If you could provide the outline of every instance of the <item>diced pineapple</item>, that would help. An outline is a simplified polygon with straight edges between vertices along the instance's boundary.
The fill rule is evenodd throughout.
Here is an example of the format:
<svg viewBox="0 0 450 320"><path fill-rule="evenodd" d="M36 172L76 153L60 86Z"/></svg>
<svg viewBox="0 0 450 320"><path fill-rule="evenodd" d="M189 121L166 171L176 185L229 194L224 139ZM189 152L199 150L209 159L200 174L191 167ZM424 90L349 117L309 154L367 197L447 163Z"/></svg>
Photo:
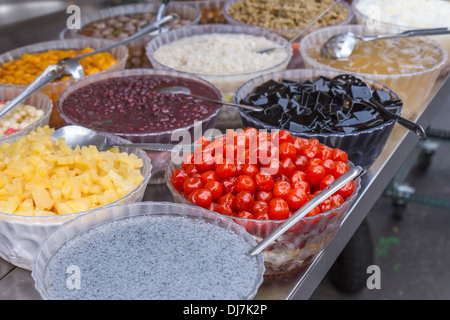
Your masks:
<svg viewBox="0 0 450 320"><path fill-rule="evenodd" d="M25 214L30 215L34 215L34 203L32 199L24 199L26 200L22 201L16 211L20 214L24 215Z"/></svg>
<svg viewBox="0 0 450 320"><path fill-rule="evenodd" d="M47 210L52 208L54 203L54 201L47 190L44 188L38 188L40 189L36 189L31 192L32 194L33 200L37 208L38 209L43 210Z"/></svg>
<svg viewBox="0 0 450 320"><path fill-rule="evenodd" d="M139 168L143 165L143 161L133 154L119 153L118 148L104 152L99 152L95 146L70 148L63 139L56 143L50 136L55 131L47 126L34 131L11 144L4 143L0 147L0 211L16 214L31 216L44 216L58 214L67 214L84 211L113 202L131 192L144 180Z"/></svg>

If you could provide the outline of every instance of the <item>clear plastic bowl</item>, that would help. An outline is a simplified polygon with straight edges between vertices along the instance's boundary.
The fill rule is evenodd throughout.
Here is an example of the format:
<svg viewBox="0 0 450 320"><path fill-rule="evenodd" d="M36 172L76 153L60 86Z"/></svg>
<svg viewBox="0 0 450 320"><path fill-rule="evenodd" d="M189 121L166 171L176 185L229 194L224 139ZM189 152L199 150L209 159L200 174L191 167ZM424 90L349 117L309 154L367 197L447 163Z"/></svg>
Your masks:
<svg viewBox="0 0 450 320"><path fill-rule="evenodd" d="M64 121L69 124L79 124L66 115L62 109L65 98L75 91L80 88L96 82L112 78L121 77L138 76L143 75L150 76L154 75L163 76L168 76L180 78L185 78L197 81L204 84L217 94L217 99L221 100L220 92L210 83L200 78L194 76L173 71L146 69L132 69L126 70L99 74L83 79L72 85L63 92L57 102L57 109ZM189 132L191 137L195 137L195 126L193 122L191 125L173 130L160 132L140 133L118 133L108 132L117 135L134 143L151 143L178 144L178 142L172 142L172 136L177 132ZM171 156L171 152L157 152L147 151L152 162L153 170L150 184L159 184L164 183L164 171L166 166L170 160ZM204 118L198 119L202 134L208 129L213 128L222 106L219 104L214 113ZM91 128L97 131L99 129Z"/></svg>
<svg viewBox="0 0 450 320"><path fill-rule="evenodd" d="M152 3L150 4L135 4L116 6L98 11L87 15L83 15L81 19L81 28L96 21L115 17L125 15L144 13L157 13L159 7L159 3ZM141 68L152 67L146 55L145 48L146 44L158 33L154 33L140 38L126 44L129 50L129 56L127 60L126 68ZM201 17L201 13L199 9L184 4L171 2L167 7L167 14L173 13L179 15L181 19L190 21L189 25L197 25ZM82 35L79 30L73 29L70 30L66 28L60 34L60 39L81 38L85 38L92 39L93 37ZM173 24L168 26L169 29L181 27L174 25L178 22L174 22Z"/></svg>
<svg viewBox="0 0 450 320"><path fill-rule="evenodd" d="M369 129L351 133L298 133L290 131L295 136L318 139L321 143L334 148L338 148L347 152L350 160L356 165L366 168L370 167L377 158L383 149L396 122L395 120L389 120L376 127ZM234 99L237 102L245 97L260 85L270 80L280 81L282 79L287 79L299 81L313 80L320 76L331 78L339 75L343 72L309 69L295 69L264 75L246 82L237 92ZM251 116L245 110L239 110L243 122L245 127L254 127L258 129L265 129L270 130L279 128L265 123ZM373 80L362 78L372 89L376 89L388 91L394 99L399 99L395 92L383 85ZM401 114L402 108L397 109L397 115Z"/></svg>
<svg viewBox="0 0 450 320"><path fill-rule="evenodd" d="M193 219L200 220L206 223L214 225L236 233L236 237L242 239L252 247L256 245L256 243L252 236L247 233L245 229L228 219L213 212L196 207L166 202L143 202L138 203L114 206L96 210L90 213L77 218L57 229L40 247L33 265L32 276L35 282L35 287L43 299L56 299L47 292L47 284L44 280L48 263L58 250L68 241L77 237L85 231L96 227L102 224L127 218L140 218L145 216L150 219L154 216L158 216L187 217ZM264 267L263 260L263 256L260 254L256 256L258 268L255 272L256 276L256 280L252 286L248 288L248 295L243 299L253 299L263 281ZM129 261L130 264L142 264L142 260ZM195 285L195 283L190 284L179 284L184 286L191 285ZM205 239L205 241L215 241L212 239ZM138 296L136 299L143 298Z"/></svg>
<svg viewBox="0 0 450 320"><path fill-rule="evenodd" d="M423 38L426 41L435 46L437 51L442 53L442 59L436 62L435 66L427 70L409 73L388 75L386 74L375 74L355 73L355 75L368 79L377 81L385 85L394 91L400 97L404 104L403 114L405 118L413 120L421 109L423 103L427 100L440 72L446 64L447 54L443 47L431 39ZM340 70L321 63L309 56L307 50L313 49L319 51L321 46L332 36L341 33L352 32L356 34L367 35L371 35L398 32L398 29L373 29L365 25L348 25L344 26L331 26L318 29L312 32L303 38L300 43L300 52L307 68L345 72L352 72L352 70Z"/></svg>
<svg viewBox="0 0 450 320"><path fill-rule="evenodd" d="M0 145L4 139L10 139L19 136L26 135L38 127L42 127L48 125L53 106L52 102L48 96L40 92L36 92L22 102L22 103L36 107L44 112L43 116L38 120L24 128L13 133L0 137ZM16 86L10 85L0 85L0 101L4 102L9 101L20 94L24 89ZM14 109L10 111L10 112L14 112Z"/></svg>
<svg viewBox="0 0 450 320"><path fill-rule="evenodd" d="M12 264L28 270L31 270L34 259L39 247L50 234L58 229L63 224L79 216L97 210L93 209L88 211L64 215L54 216L23 216L4 213L0 213L0 257ZM144 166L140 169L144 179L136 189L126 196L104 207L126 203L143 201L142 200L151 175L151 163L145 152L139 149L127 148L120 148L121 152L133 153L142 159ZM106 135L107 139L107 143L130 143L126 140L112 135ZM16 137L4 140L2 143L13 143L23 136L16 136Z"/></svg>
<svg viewBox="0 0 450 320"><path fill-rule="evenodd" d="M225 23L226 23L226 19L223 15L222 9L225 4L227 0L179 0L177 1L172 1L175 3L180 3L187 4L200 10L202 15L199 24Z"/></svg>
<svg viewBox="0 0 450 320"><path fill-rule="evenodd" d="M161 47L168 44L185 38L202 35L211 34L222 34L226 33L239 34L243 34L262 37L268 39L281 46L286 46L288 42L282 37L276 34L261 29L227 25L221 24L204 24L206 25L193 26L171 31L154 38L147 46L147 54L154 68L161 69L174 70L156 60L153 56L156 51ZM225 100L228 100L244 82L263 74L271 72L285 70L292 56L292 49L289 45L286 49L287 55L283 61L271 67L259 71L242 74L230 75L192 74L210 82L216 86L221 92ZM218 120L218 125L233 125L238 121L240 122L238 112L235 107L224 106Z"/></svg>
<svg viewBox="0 0 450 320"><path fill-rule="evenodd" d="M422 2L423 9L418 15L420 19L416 18L407 22L403 20L401 14L396 14L392 13L390 17L388 12L378 7L375 1L370 1L370 8L367 8L368 11L363 11L374 13L368 15L362 12L359 8L359 4L364 1L358 0L353 0L351 4L358 24L370 25L374 28L380 27L386 29L392 28L406 30L424 28L431 28L450 27L450 22L447 18L447 25L442 25L435 22L435 18L426 6L432 2ZM442 45L446 49L448 57L450 55L450 35L429 36L430 38ZM402 5L395 0L394 0L389 3ZM418 11L410 12L410 15L418 13ZM406 13L412 9L407 10L402 10L403 13ZM432 12L439 9L436 6ZM440 1L435 1L437 4L438 2L445 3ZM447 65L449 65L450 61L447 61Z"/></svg>
<svg viewBox="0 0 450 320"><path fill-rule="evenodd" d="M355 200L360 189L360 177L355 180L355 189L353 194L341 205L329 211L309 217L304 217L290 229L282 235L271 245L262 251L264 258L265 270L265 277L279 276L285 274L297 271L308 266L319 253L324 250L333 239L337 233L344 218ZM267 220L249 219L231 216L225 216L245 228L255 239L258 243L273 232L277 228L286 220ZM168 165L165 173L166 183L176 203L180 203L187 204L198 207L198 206L187 199L174 188L170 181L174 170L181 167L173 162ZM351 169L354 165L349 161L348 165Z"/></svg>
<svg viewBox="0 0 450 320"><path fill-rule="evenodd" d="M34 53L46 51L51 49L60 50L72 49L81 50L87 47L90 47L94 49L100 49L113 42L99 39L73 39L71 40L55 40L33 44L12 50L0 55L0 65L6 62L19 58L26 53ZM39 90L50 97L54 104L49 123L51 127L59 128L64 124L57 111L55 106L58 98L62 91L77 81L73 80L51 82ZM118 61L116 64L107 69L101 71L99 73L124 69L128 54L128 49L124 46L120 46L111 50L110 52ZM27 85L13 85L23 89Z"/></svg>
<svg viewBox="0 0 450 320"><path fill-rule="evenodd" d="M261 28L272 32L280 35L288 40L292 39L296 35L300 33L304 29L286 29L268 28L250 24L244 22L234 18L228 14L228 10L230 6L237 2L240 2L244 0L232 0L227 2L223 9L223 14L229 24L234 25L252 27ZM345 1L344 0L341 4L346 15L345 19L337 23L336 25L346 25L352 22L354 15L350 4ZM310 21L314 17L309 17ZM311 29L307 32L309 32L315 29ZM298 38L296 42L301 41ZM309 25L309 21L305 21L308 23Z"/></svg>

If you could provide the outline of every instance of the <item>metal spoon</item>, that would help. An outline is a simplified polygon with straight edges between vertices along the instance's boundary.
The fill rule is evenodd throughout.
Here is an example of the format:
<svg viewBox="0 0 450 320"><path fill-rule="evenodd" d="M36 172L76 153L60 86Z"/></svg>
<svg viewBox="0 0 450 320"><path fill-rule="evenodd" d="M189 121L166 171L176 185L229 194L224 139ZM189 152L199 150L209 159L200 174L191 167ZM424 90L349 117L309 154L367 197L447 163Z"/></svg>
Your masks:
<svg viewBox="0 0 450 320"><path fill-rule="evenodd" d="M84 54L74 58L65 58L57 63L63 66L66 74L70 74L73 78L77 80L83 77L84 73L82 67L79 62L79 60L98 53L103 52L132 41L137 39L149 33L160 29L164 26L169 24L175 21L177 17L171 14L160 19L156 20L149 24L145 26L131 36L103 48L98 49Z"/></svg>
<svg viewBox="0 0 450 320"><path fill-rule="evenodd" d="M77 125L67 125L69 126L64 126L58 129L52 134L52 138L56 140L60 138L65 138L67 145L74 149L77 145L81 147L95 145L99 151L105 151L113 148L120 147L144 149L151 151L171 151L178 147L182 148L183 145L166 144L156 143L142 143L120 144L108 144L105 136L95 131L85 127ZM196 147L196 145L186 145L186 147Z"/></svg>
<svg viewBox="0 0 450 320"><path fill-rule="evenodd" d="M141 37L150 32L152 32L178 19L173 15L168 15L159 21L154 21L141 29L133 35L119 42L116 42L108 46L82 55L75 58L67 58L60 61L55 65L50 65L32 82L17 96L14 98L5 106L0 111L0 118L6 114L17 105L47 84L56 79L64 75L70 75L77 80L84 76L83 67L79 64L79 60L88 56L101 52L106 51Z"/></svg>
<svg viewBox="0 0 450 320"><path fill-rule="evenodd" d="M156 15L156 19L157 21L161 20L164 16L168 5L170 1L171 0L162 0L162 1L159 7ZM161 28L160 30L159 28L159 33L166 32L167 30L167 28Z"/></svg>
<svg viewBox="0 0 450 320"><path fill-rule="evenodd" d="M283 49L293 44L295 40L305 33L308 30L321 18L336 5L342 2L342 0L338 0L324 11L317 17L307 26L303 29L296 35L288 41L288 43L284 46L275 47L264 49L257 52L259 53L268 53L274 50L279 49Z"/></svg>
<svg viewBox="0 0 450 320"><path fill-rule="evenodd" d="M371 107L375 107L379 112L392 119L394 119L401 125L405 127L409 130L413 132L421 138L424 139L427 137L426 132L423 127L394 113L384 107L385 106L371 96L368 100L373 104L366 104ZM362 86L369 88L366 82L352 75L348 74L344 74L342 75L336 76L333 80L342 82L347 85L351 85Z"/></svg>
<svg viewBox="0 0 450 320"><path fill-rule="evenodd" d="M297 211L282 224L269 235L265 238L257 245L250 250L248 254L254 256L260 253L277 239L281 235L293 226L301 219L313 209L322 202L341 188L351 180L355 179L363 173L363 169L358 166L352 168L319 193L306 203Z"/></svg>
<svg viewBox="0 0 450 320"><path fill-rule="evenodd" d="M356 44L357 40L368 41L400 37L423 36L449 34L450 30L447 28L432 28L430 29L417 29L405 31L401 33L371 36L364 36L355 34L351 32L334 35L324 43L320 50L321 56L330 59L347 59L352 53Z"/></svg>
<svg viewBox="0 0 450 320"><path fill-rule="evenodd" d="M183 94L209 102L231 106L258 112L262 112L265 108L255 106L251 106L233 103L209 98L192 94L190 90L188 88L180 86L174 86L170 87L166 87L156 90L158 92L162 93L179 94Z"/></svg>

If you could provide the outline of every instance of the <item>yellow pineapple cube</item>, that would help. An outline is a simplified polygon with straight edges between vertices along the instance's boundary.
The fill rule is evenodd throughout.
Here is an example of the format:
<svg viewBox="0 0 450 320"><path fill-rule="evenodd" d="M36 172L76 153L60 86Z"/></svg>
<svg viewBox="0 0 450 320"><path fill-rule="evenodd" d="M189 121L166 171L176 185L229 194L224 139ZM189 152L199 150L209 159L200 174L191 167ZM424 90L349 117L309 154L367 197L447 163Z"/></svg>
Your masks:
<svg viewBox="0 0 450 320"><path fill-rule="evenodd" d="M32 191L31 192L33 199L37 209L44 210L51 209L54 203L54 201L47 190L44 188L39 188Z"/></svg>

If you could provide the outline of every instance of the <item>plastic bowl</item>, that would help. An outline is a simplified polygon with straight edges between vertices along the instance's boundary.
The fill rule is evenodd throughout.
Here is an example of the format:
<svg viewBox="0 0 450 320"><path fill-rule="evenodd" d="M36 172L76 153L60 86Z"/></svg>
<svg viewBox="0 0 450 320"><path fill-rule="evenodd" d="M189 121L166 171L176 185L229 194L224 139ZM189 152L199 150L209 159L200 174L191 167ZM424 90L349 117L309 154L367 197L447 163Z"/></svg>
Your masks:
<svg viewBox="0 0 450 320"><path fill-rule="evenodd" d="M356 198L360 188L360 178L355 179L355 189L352 195L341 205L329 211L309 217L303 218L289 230L278 238L277 241L262 251L264 257L265 270L265 277L269 277L278 276L296 271L303 268L307 267L319 253L325 249L335 236L339 229L340 225ZM231 216L225 216L245 228L255 239L258 243L273 232L276 228L282 224L285 220L267 220L249 219ZM165 175L166 184L172 195L175 202L186 204L199 207L187 199L174 188L170 181L174 170L181 167L173 162L168 165ZM350 169L353 165L349 160L348 165Z"/></svg>
<svg viewBox="0 0 450 320"><path fill-rule="evenodd" d="M287 29L273 28L263 27L258 25L246 23L231 16L228 13L230 6L237 2L241 2L244 0L232 0L227 2L223 9L223 14L229 24L234 25L251 27L255 27L264 29L280 35L288 40L290 40L295 36L300 33L303 29ZM344 1L340 4L342 4L342 10L345 14L346 18L343 20L334 25L345 25L351 23L353 19L354 15L350 4ZM313 18L310 15L307 21L303 21L308 25ZM298 43L301 39L296 39ZM300 23L297 20L296 23ZM314 29L310 29L309 32Z"/></svg>
<svg viewBox="0 0 450 320"><path fill-rule="evenodd" d="M206 25L193 26L171 31L155 38L147 45L147 54L154 68L159 69L174 70L168 66L161 63L154 58L154 54L159 48L182 39L201 35L216 34L242 34L261 37L268 39L281 46L287 45L287 40L273 33L259 29L219 24L204 24ZM292 48L288 46L286 49L287 53L286 58L277 64L258 71L233 75L190 73L186 70L177 70L200 77L214 84L221 92L225 100L230 100L232 96L243 83L262 74L276 71L285 70L292 56ZM240 123L238 112L235 107L224 106L218 120L218 125L232 125L239 121ZM204 57L208 53L202 53Z"/></svg>
<svg viewBox="0 0 450 320"><path fill-rule="evenodd" d="M59 250L64 251L64 245L73 239L77 240L85 231L92 230L96 231L103 226L123 221L133 227L143 219L150 220L160 217L187 218L192 221L201 221L206 224L211 224L215 227L231 231L233 242L246 242L250 248L256 245L255 240L240 226L228 219L213 212L196 207L165 202L142 202L99 209L90 213L77 218L62 226L51 235L40 248L33 266L32 276L35 282L35 287L43 299L57 299L58 297L52 296L48 289L52 285L66 289L66 265L61 272L56 271L57 275L50 283L46 281L46 273L49 269L48 264ZM184 296L179 298L189 300L198 299L196 291L199 291L196 285L196 280L186 284L186 279L194 277L197 271L192 268L191 263L201 262L201 254L209 251L199 248L200 256L192 257L188 254L186 260L187 267L172 273L173 279L178 279L176 283L183 289ZM161 269L160 264L171 263L163 259L156 264L143 253L139 257L131 258L127 262L126 270L144 270L144 274L136 272L135 279L125 285L131 292L138 281L149 281L149 274ZM256 294L260 285L262 284L264 271L263 256L260 254L255 257L257 269L253 269L251 275L255 280L249 283L247 293L240 297L229 297L225 299L252 299ZM208 297L203 299L222 299L224 293L219 291L223 288L219 283L229 283L232 277L241 276L240 269L226 270L223 277L216 278L217 282L212 283L204 281L206 290L212 290L208 287L216 287L218 297ZM128 274L121 268L115 268L96 280L100 283L108 276L112 281L112 285L117 285L122 288L124 272ZM124 251L120 255L129 257L129 252L125 252L130 244L117 237L113 248L114 252ZM76 258L71 263L79 268L81 274L80 289L83 290L83 273L90 274ZM220 250L205 258L215 261L222 261L227 259ZM133 292L126 293L128 299L148 299L145 293ZM174 300L178 298L168 295L169 290L163 289L157 291L164 299ZM188 232L192 232L186 227L187 232L181 230L183 236L189 236ZM167 239L168 242L172 241L175 246L179 240ZM215 243L215 239L204 239L208 242ZM236 254L240 254L240 250L234 250L230 247ZM62 284L57 283L59 279L64 279ZM202 262L208 266L208 261ZM96 268L101 271L101 265ZM159 275L153 275L157 280ZM193 289L185 290L187 286ZM180 259L176 265L181 264ZM55 257L56 261L62 261ZM180 270L183 274L178 274Z"/></svg>
<svg viewBox="0 0 450 320"><path fill-rule="evenodd" d="M225 4L228 0L187 0L185 1L181 0L179 1L172 1L175 3L180 3L187 4L190 6L197 8L201 11L201 18L199 24L223 23L226 23L226 19L223 15L222 9Z"/></svg>
<svg viewBox="0 0 450 320"><path fill-rule="evenodd" d="M20 58L23 54L41 52L53 49L58 50L73 49L80 50L89 47L94 49L99 49L113 42L99 39L73 39L71 40L56 40L38 43L26 46L12 50L0 55L0 65L9 61ZM75 80L66 80L68 81L53 82L46 85L39 90L48 95L54 103L53 111L50 118L50 126L58 128L64 124L56 110L55 105L58 98L62 91L72 84L76 82ZM124 69L128 54L128 49L124 46L120 46L111 50L110 52L118 61L116 64L107 69L101 71L99 73ZM25 85L13 85L23 89L27 86Z"/></svg>
<svg viewBox="0 0 450 320"><path fill-rule="evenodd" d="M66 114L62 107L65 99L71 94L78 89L103 80L120 77L139 76L143 75L148 76L167 76L197 81L209 87L211 92L215 93L218 100L221 100L220 92L210 83L200 78L186 74L171 71L148 69L133 69L99 74L79 81L65 90L61 95L57 103L57 108L63 120L69 124L80 124ZM218 105L216 110L212 114L198 118L198 124L194 123L173 130L143 133L125 133L113 132L96 128L90 128L97 131L116 135L135 143L156 143L179 144L171 139L176 138L178 133L189 133L190 137L194 137L199 127L202 133L214 126L218 115L221 109L221 105ZM171 157L171 152L155 152L149 151L148 154L151 159L153 168L152 177L150 181L151 184L159 184L164 183L164 170ZM90 127L86 123L81 125ZM191 143L195 142L191 139Z"/></svg>
<svg viewBox="0 0 450 320"><path fill-rule="evenodd" d="M295 136L318 139L321 143L334 148L338 148L347 152L349 159L356 165L366 168L370 167L377 158L383 149L396 122L395 120L389 120L378 126L370 129L349 133L298 133L289 131ZM313 80L320 76L332 78L343 73L341 72L307 69L296 69L264 75L246 82L237 92L234 98L236 102L241 100L254 90L258 86L272 79L276 81L283 79L289 79L299 81ZM265 123L260 120L253 117L243 110L239 110L243 122L245 127L254 127L258 129L265 129L270 130L279 128ZM389 92L393 98L399 99L395 92L383 85L373 80L362 78L371 88L383 90ZM401 114L402 108L398 108L397 115Z"/></svg>
<svg viewBox="0 0 450 320"><path fill-rule="evenodd" d="M413 120L421 108L423 103L427 100L438 76L445 65L447 58L447 54L443 47L431 39L422 38L436 48L436 51L441 53L441 60L436 62L435 66L429 69L423 71L400 74L372 74L358 73L351 70L340 70L319 62L308 55L308 50L319 51L321 46L331 37L336 34L351 32L363 35L371 35L398 32L398 30L390 29L373 29L363 25L348 25L346 26L334 26L317 29L302 39L300 43L300 52L307 68L326 70L352 72L361 77L368 79L377 81L392 89L400 97L404 104L403 115Z"/></svg>
<svg viewBox="0 0 450 320"><path fill-rule="evenodd" d="M153 13L156 15L160 4L152 3L150 4L136 4L116 6L98 11L87 15L83 15L81 21L81 28L82 28L96 21L117 17L123 15L128 15L146 13ZM126 65L126 69L137 68L151 67L150 63L145 52L145 46L158 32L150 35L142 37L126 44L129 50L129 56ZM180 18L184 20L191 21L186 25L194 25L198 23L201 17L200 10L191 6L186 5L179 3L169 3L167 9L167 13L173 13L179 15ZM70 30L66 28L60 34L60 39L75 38L86 38L91 39L96 37L85 36L79 32L82 30L72 29ZM167 27L168 29L179 28L180 26L175 22Z"/></svg>
<svg viewBox="0 0 450 320"><path fill-rule="evenodd" d="M63 224L79 216L96 210L96 209L77 213L55 216L23 216L4 213L0 213L0 257L11 263L24 269L31 270L32 264L39 247L50 234L58 229ZM102 207L103 208L119 204L134 202L138 202L142 200L151 175L151 170L152 166L146 153L139 149L129 148L120 148L121 152L133 153L143 160L144 166L140 169L144 179L136 189L126 196L114 202ZM112 135L105 135L107 139L107 143L130 143L126 140ZM2 141L3 142L13 143L23 136L18 136Z"/></svg>
<svg viewBox="0 0 450 320"><path fill-rule="evenodd" d="M430 1L425 3L420 1L411 1L408 5L408 10L403 9L404 2L400 2L396 0L392 1L371 1L353 0L352 7L358 24L370 25L374 28L380 27L385 29L392 28L406 30L412 29L450 27L450 23L446 14L439 6L429 7L434 3L443 5L446 2L438 1ZM441 45L446 49L448 57L450 55L450 35L429 36ZM386 2L390 5L389 9L385 8ZM397 13L395 13L394 8L397 8ZM440 23L445 20L447 23ZM420 19L416 18L420 15ZM448 60L447 65L450 63Z"/></svg>
<svg viewBox="0 0 450 320"><path fill-rule="evenodd" d="M33 106L38 109L42 110L44 113L42 117L38 120L24 128L13 133L0 137L0 145L4 139L10 139L19 136L26 135L38 127L42 127L48 125L53 106L52 102L48 96L40 92L36 92L22 102L24 104ZM16 86L10 85L0 85L0 101L9 101L20 94L24 89ZM10 111L10 112L14 112L14 109Z"/></svg>

